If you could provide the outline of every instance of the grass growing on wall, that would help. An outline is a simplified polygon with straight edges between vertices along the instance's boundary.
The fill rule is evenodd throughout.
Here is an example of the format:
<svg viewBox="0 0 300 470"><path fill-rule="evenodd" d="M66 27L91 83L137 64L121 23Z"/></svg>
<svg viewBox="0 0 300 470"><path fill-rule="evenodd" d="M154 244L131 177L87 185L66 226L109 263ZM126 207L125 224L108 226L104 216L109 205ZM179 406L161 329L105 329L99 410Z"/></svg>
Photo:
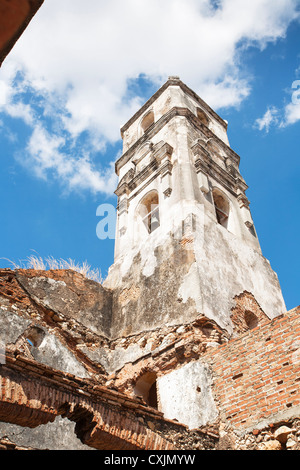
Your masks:
<svg viewBox="0 0 300 470"><path fill-rule="evenodd" d="M36 255L30 255L24 260L17 263L13 261L8 260L12 265L14 269L23 269L46 270L72 270L77 272L83 275L87 278L102 284L103 280L100 270L96 268L92 268L86 261L80 264L71 259L63 260L65 259L56 259L51 256L44 259L40 256Z"/></svg>

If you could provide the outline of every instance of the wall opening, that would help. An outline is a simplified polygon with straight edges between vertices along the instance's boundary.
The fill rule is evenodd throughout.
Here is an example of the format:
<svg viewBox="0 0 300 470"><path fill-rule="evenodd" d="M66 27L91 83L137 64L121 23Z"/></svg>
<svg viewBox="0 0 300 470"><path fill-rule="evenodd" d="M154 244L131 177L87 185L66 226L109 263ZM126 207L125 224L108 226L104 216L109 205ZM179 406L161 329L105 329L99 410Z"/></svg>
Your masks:
<svg viewBox="0 0 300 470"><path fill-rule="evenodd" d="M244 314L245 322L247 326L250 330L256 328L259 322L258 317L252 312L248 310L246 310Z"/></svg>
<svg viewBox="0 0 300 470"><path fill-rule="evenodd" d="M148 402L149 406L150 406L157 409L158 407L157 391L157 387L156 380L151 386L149 390L148 397Z"/></svg>
<svg viewBox="0 0 300 470"><path fill-rule="evenodd" d="M214 189L212 195L213 193L213 199L216 213L216 217L219 224L226 228L227 228L228 224L229 212L229 202L225 196L218 189Z"/></svg>
<svg viewBox="0 0 300 470"><path fill-rule="evenodd" d="M144 197L140 203L139 208L139 214L146 229L148 233L152 233L155 230L160 226L159 203L159 199L157 191L152 191Z"/></svg>
<svg viewBox="0 0 300 470"><path fill-rule="evenodd" d="M26 357L33 358L34 349L39 348L44 339L45 335L45 331L37 326L30 326L19 336L14 344L16 349L21 351Z"/></svg>
<svg viewBox="0 0 300 470"><path fill-rule="evenodd" d="M158 409L157 383L157 375L153 372L148 372L141 376L136 383L134 390L135 395L141 396L146 403L150 406L154 408Z"/></svg>
<svg viewBox="0 0 300 470"><path fill-rule="evenodd" d="M40 328L36 327L30 327L28 331L25 332L24 337L29 345L29 346L38 348L42 342L45 336L45 332Z"/></svg>
<svg viewBox="0 0 300 470"><path fill-rule="evenodd" d="M145 133L148 128L154 123L154 114L152 110L145 115L140 124L140 126L142 133Z"/></svg>
<svg viewBox="0 0 300 470"><path fill-rule="evenodd" d="M240 334L258 327L260 324L271 321L261 308L254 296L249 292L245 291L234 298L236 304L232 311L231 318L234 328L234 335ZM267 341L271 339L271 336L265 339Z"/></svg>

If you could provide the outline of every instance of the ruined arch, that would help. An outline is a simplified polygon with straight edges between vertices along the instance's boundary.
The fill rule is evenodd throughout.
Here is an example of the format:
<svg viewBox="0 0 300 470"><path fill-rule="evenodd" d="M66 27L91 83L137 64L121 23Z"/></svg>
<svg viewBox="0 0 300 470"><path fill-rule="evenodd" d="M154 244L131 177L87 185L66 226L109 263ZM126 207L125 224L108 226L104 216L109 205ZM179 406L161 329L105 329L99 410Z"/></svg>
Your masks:
<svg viewBox="0 0 300 470"><path fill-rule="evenodd" d="M104 386L95 384L92 380L77 377L52 368L22 356L15 356L12 352L7 352L5 365L0 368L0 388L2 392L0 399L0 421L32 429L44 424L53 423L57 417L65 418L75 423L75 433L82 443L92 448L100 450L171 450L176 449L171 442L159 434L149 426L149 422L162 416L154 407L141 406L140 401Z"/></svg>
<svg viewBox="0 0 300 470"><path fill-rule="evenodd" d="M154 408L158 409L157 381L157 377L156 373L152 371L149 371L140 376L140 377L137 381L134 388L134 392L136 396L141 396L146 403L150 406Z"/></svg>

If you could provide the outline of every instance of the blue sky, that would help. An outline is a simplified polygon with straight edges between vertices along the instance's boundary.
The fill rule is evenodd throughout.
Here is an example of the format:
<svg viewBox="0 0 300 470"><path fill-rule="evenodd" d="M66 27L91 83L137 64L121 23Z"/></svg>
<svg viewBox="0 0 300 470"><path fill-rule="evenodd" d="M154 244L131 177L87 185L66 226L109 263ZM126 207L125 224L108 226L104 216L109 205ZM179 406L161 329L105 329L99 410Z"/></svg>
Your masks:
<svg viewBox="0 0 300 470"><path fill-rule="evenodd" d="M119 129L170 75L178 75L229 123L228 133L231 146L241 157L240 170L250 188L247 193L263 253L278 274L288 310L299 304L299 178L300 94L300 41L299 0L223 0L211 2L207 0L150 0L89 0L89 8L80 0L46 0L44 4L0 69L0 116L1 170L0 177L1 235L0 267L12 267L8 260L19 263L32 254L59 259L71 259L79 263L86 261L93 268L99 268L104 278L113 260L114 240L99 240L96 235L97 207L104 203L117 204L113 192L117 183L114 173L114 162L122 153Z"/></svg>

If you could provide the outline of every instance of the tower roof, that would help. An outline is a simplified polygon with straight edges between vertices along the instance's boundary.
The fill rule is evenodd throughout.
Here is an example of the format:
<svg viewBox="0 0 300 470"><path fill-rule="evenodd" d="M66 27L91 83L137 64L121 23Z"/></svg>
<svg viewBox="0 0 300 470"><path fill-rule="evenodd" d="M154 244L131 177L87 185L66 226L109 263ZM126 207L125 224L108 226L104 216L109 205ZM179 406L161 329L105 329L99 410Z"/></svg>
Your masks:
<svg viewBox="0 0 300 470"><path fill-rule="evenodd" d="M122 126L121 131L121 136L130 127L132 123L142 115L145 111L168 87L173 86L179 86L185 93L189 95L199 103L201 107L208 111L227 131L227 122L222 119L208 104L204 101L190 88L183 82L182 82L178 76L169 76L168 80L164 83L140 109Z"/></svg>

